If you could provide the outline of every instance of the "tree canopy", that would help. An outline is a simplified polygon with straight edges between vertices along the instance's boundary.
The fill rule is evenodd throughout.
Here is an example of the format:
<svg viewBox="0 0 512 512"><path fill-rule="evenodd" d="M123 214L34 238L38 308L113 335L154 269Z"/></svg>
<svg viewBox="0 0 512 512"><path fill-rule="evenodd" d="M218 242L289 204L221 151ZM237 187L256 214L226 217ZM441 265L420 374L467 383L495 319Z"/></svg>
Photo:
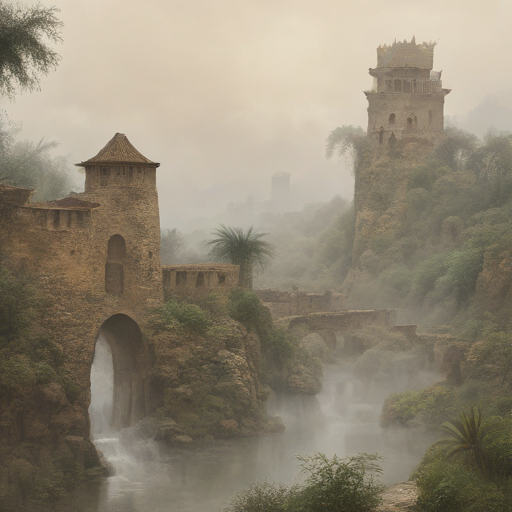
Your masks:
<svg viewBox="0 0 512 512"><path fill-rule="evenodd" d="M234 264L240 266L239 283L241 286L252 289L252 278L253 270L255 265L262 269L266 267L274 254L273 246L268 242L262 239L267 233L256 232L252 226L245 232L240 228L227 227L221 224L221 227L212 233L217 237L207 242L211 248L208 255L218 261L222 261Z"/></svg>
<svg viewBox="0 0 512 512"><path fill-rule="evenodd" d="M60 11L56 6L47 7L39 4L27 6L0 2L0 94L14 100L16 88L22 91L26 90L30 91L39 89L40 75L48 75L50 71L56 68L60 60L60 56L50 47L47 41L55 43L62 41L61 32L63 24L55 15Z"/></svg>

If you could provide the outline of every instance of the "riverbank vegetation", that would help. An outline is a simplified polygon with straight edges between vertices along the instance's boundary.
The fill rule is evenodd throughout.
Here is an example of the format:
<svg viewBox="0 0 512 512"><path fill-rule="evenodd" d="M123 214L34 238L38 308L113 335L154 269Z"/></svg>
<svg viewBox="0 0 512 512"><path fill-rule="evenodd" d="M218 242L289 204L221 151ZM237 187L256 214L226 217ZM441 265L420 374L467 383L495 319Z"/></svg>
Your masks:
<svg viewBox="0 0 512 512"><path fill-rule="evenodd" d="M256 484L234 497L226 512L371 512L381 502L380 497L383 487L376 482L376 477L381 474L381 469L377 462L380 458L375 455L361 454L340 459L336 455L329 459L323 454L317 453L310 457L298 456L306 482L291 487L265 482Z"/></svg>

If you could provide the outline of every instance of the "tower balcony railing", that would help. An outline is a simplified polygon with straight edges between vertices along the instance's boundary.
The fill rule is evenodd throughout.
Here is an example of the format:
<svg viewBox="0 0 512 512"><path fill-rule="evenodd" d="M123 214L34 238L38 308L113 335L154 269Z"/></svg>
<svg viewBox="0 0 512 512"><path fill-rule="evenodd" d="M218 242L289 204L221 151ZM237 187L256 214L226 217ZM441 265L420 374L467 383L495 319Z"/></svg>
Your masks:
<svg viewBox="0 0 512 512"><path fill-rule="evenodd" d="M371 92L400 93L420 93L425 94L441 92L442 88L442 81L439 79L413 80L399 79L385 79L380 77Z"/></svg>

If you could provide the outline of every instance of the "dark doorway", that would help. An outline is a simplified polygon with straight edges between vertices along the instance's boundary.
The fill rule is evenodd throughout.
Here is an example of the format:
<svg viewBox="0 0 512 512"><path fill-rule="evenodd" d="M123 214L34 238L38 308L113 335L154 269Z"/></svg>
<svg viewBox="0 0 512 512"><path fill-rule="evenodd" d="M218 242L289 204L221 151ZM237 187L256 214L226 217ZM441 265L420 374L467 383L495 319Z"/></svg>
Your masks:
<svg viewBox="0 0 512 512"><path fill-rule="evenodd" d="M150 361L147 347L138 324L128 316L123 314L116 314L105 321L99 330L98 338L107 341L112 357L113 380L112 399L112 411L110 421L110 426L113 431L128 427L139 421L147 415L149 400L148 375L150 367Z"/></svg>

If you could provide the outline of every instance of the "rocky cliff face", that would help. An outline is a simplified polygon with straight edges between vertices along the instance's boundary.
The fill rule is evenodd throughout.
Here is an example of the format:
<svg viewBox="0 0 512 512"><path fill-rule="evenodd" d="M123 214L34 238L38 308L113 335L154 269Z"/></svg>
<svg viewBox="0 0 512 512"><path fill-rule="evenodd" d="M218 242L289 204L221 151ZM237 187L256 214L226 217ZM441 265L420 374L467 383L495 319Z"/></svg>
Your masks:
<svg viewBox="0 0 512 512"><path fill-rule="evenodd" d="M7 511L54 510L54 506L72 490L82 484L104 474L97 452L91 440L76 434L84 431L84 425L87 420L70 402L62 386L54 381L43 385L34 385L8 393L2 393L0 401L0 461L0 509Z"/></svg>
<svg viewBox="0 0 512 512"><path fill-rule="evenodd" d="M173 332L160 333L156 342L155 365L153 372L153 393L160 396L160 406L154 416L157 421L156 439L172 445L187 445L215 438L225 438L252 435L281 428L280 424L267 418L264 405L271 388L261 383L262 361L260 342L255 334L249 334L239 323L224 317L221 322L211 327L205 336Z"/></svg>
<svg viewBox="0 0 512 512"><path fill-rule="evenodd" d="M404 142L398 142L393 149L384 149L376 143L369 140L365 142L361 157L356 160L355 179L354 204L356 219L352 256L352 265L341 290L348 295L348 307L362 306L373 307L369 300L373 294L371 290L376 276L392 261L395 264L402 263L407 255L407 247L385 258L381 255L399 238L407 217L407 183L412 170L417 166L425 162L432 152L432 146L426 140L412 139Z"/></svg>

